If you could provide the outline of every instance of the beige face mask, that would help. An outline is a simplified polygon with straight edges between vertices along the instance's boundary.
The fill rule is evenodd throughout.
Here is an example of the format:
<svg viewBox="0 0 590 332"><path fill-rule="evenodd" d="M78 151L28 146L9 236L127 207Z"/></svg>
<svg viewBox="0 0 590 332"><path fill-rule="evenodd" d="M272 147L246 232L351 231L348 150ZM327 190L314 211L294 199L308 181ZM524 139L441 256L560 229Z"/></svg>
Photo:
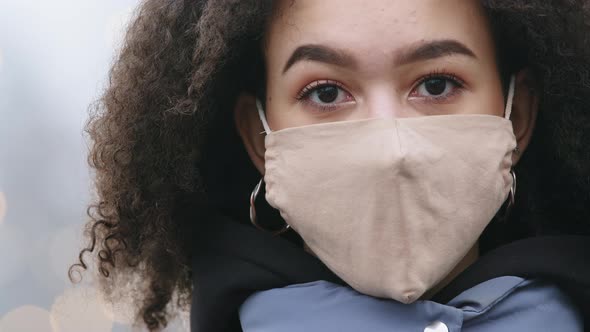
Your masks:
<svg viewBox="0 0 590 332"><path fill-rule="evenodd" d="M412 303L448 275L474 245L480 235L508 197L513 181L511 173L512 155L516 142L510 118L514 88L513 77L504 118L490 115L445 115L404 118L377 118L316 124L271 132L259 101L258 110L267 134L265 138L265 167L266 199L270 205L279 210L282 217L304 240L314 253L335 273L357 291L368 295L394 299L404 303Z"/></svg>

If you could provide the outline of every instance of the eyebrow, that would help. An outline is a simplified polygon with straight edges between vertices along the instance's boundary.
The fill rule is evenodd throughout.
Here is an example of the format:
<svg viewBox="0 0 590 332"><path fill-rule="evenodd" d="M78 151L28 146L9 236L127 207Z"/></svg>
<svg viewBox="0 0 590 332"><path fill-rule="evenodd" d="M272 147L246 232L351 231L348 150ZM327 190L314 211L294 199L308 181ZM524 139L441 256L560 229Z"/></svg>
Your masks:
<svg viewBox="0 0 590 332"><path fill-rule="evenodd" d="M417 62L430 60L443 57L457 55L461 55L477 59L475 53L465 45L457 40L447 39L443 40L435 40L413 46L399 52L395 57L394 63L399 66ZM358 67L358 63L352 55L344 50L337 49L322 45L314 44L307 44L299 47L293 52L284 67L283 74L289 70L296 63L302 61L309 61L320 62L354 69Z"/></svg>
<svg viewBox="0 0 590 332"><path fill-rule="evenodd" d="M477 59L475 53L464 44L456 40L447 39L445 40L437 40L425 43L418 44L417 46L401 51L401 53L397 55L395 62L396 65L403 65L417 62L430 60L443 57L457 55L461 55Z"/></svg>
<svg viewBox="0 0 590 332"><path fill-rule="evenodd" d="M334 49L327 46L313 44L309 44L298 47L292 54L283 69L283 74L289 70L295 63L302 61L310 61L321 62L344 67L357 68L357 63L353 56L343 50Z"/></svg>

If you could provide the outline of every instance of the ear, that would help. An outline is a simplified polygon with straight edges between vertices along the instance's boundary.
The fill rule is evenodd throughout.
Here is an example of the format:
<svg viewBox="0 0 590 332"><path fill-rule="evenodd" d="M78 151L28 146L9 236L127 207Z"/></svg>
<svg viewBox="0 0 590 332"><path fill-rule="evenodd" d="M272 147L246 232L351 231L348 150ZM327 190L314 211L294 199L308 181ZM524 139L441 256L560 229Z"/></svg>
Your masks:
<svg viewBox="0 0 590 332"><path fill-rule="evenodd" d="M516 76L516 83L513 110L511 117L514 132L520 153L513 155L513 165L516 165L525 151L529 144L534 130L538 112L539 102L538 94L532 74L529 69L522 69Z"/></svg>
<svg viewBox="0 0 590 332"><path fill-rule="evenodd" d="M249 94L242 93L238 97L234 109L234 117L235 125L242 140L248 154L254 165L263 176L264 174L264 155L265 149L264 140L265 134L263 126L257 112L256 101L255 97Z"/></svg>

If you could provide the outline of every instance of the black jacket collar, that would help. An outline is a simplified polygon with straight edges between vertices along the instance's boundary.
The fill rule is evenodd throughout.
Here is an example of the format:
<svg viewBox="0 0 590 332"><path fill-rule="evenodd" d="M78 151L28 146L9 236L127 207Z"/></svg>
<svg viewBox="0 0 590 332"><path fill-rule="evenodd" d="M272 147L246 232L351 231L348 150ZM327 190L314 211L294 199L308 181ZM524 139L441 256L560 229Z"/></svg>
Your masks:
<svg viewBox="0 0 590 332"><path fill-rule="evenodd" d="M257 291L319 280L325 280L341 284L345 284L318 260L290 242L270 235L220 216L196 237L192 262L193 276L193 289L191 313L191 332L242 332L238 317L238 308L248 296ZM579 236L553 236L520 240L493 250L485 254L437 294L433 300L444 304L465 290L494 277L509 275L527 278L543 278L553 281L571 296L582 311L586 321L590 321L590 265L586 264L586 255L590 253L590 238Z"/></svg>
<svg viewBox="0 0 590 332"><path fill-rule="evenodd" d="M290 242L281 238L275 238L250 226L240 224L221 216L207 227L195 241L195 249L192 260L193 276L193 289L191 313L191 332L234 332L241 331L237 313L238 308L247 297L257 291L287 286L287 285L322 280L343 283L318 260Z"/></svg>

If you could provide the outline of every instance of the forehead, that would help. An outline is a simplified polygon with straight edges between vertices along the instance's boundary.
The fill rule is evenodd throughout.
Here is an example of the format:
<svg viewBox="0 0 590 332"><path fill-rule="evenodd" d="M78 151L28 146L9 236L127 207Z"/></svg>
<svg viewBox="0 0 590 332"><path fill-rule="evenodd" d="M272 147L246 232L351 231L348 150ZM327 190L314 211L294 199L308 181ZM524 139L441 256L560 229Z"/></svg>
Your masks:
<svg viewBox="0 0 590 332"><path fill-rule="evenodd" d="M369 64L385 57L392 57L396 50L406 46L429 40L446 39L455 39L466 45L474 51L479 59L493 56L493 45L487 21L480 3L476 0L344 0L278 0L275 10L275 14L267 31L267 53L271 56L269 60L287 58L296 47L302 44L322 44L349 49Z"/></svg>

